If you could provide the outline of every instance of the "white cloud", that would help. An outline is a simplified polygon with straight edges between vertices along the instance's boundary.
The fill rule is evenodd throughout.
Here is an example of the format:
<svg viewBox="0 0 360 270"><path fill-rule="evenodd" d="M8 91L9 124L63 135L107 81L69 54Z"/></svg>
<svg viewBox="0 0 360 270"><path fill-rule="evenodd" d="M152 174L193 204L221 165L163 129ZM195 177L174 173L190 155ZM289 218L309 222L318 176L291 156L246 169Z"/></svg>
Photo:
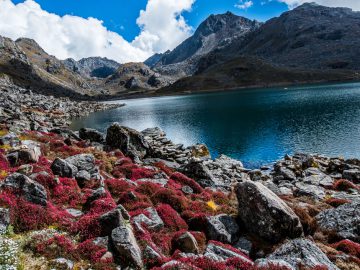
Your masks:
<svg viewBox="0 0 360 270"><path fill-rule="evenodd" d="M96 56L107 57L121 62L138 61L142 61L156 52L162 52L168 49L172 49L191 34L192 30L186 23L181 13L186 10L190 10L195 0L148 0L146 9L141 12L137 22L141 29L140 35L131 42L126 41L122 36L105 28L102 21L94 18L89 18L85 19L80 17L68 15L61 17L43 10L34 0L27 0L23 3L15 5L11 0L0 0L0 35L16 39L20 37L27 37L36 40L45 51L56 56L61 59L70 57L78 60L83 57Z"/></svg>
<svg viewBox="0 0 360 270"><path fill-rule="evenodd" d="M251 1L238 0L240 1L236 4L235 5L236 8L243 9L247 9L253 6L253 2Z"/></svg>
<svg viewBox="0 0 360 270"><path fill-rule="evenodd" d="M310 2L314 2L321 5L332 7L346 7L351 8L356 11L360 11L360 0L279 0L277 1L285 3L290 7L288 8L293 8L302 4Z"/></svg>

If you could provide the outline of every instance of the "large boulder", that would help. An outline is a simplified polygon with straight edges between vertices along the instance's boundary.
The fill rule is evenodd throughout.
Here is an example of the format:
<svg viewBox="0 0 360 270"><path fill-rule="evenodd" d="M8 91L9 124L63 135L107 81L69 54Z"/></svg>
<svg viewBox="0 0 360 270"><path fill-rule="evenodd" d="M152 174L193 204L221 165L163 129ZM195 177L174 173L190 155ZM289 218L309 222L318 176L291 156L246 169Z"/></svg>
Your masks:
<svg viewBox="0 0 360 270"><path fill-rule="evenodd" d="M59 175L57 176L64 177L73 178L78 172L78 171L77 167L69 163L65 160L58 158L56 158L53 162L51 166L51 169L54 175Z"/></svg>
<svg viewBox="0 0 360 270"><path fill-rule="evenodd" d="M236 189L236 193L239 205L239 217L244 227L249 231L256 234L265 239L272 242L278 242L286 238L295 238L301 236L303 232L302 226L299 218L286 203L265 186L258 182L247 181L242 183L239 183Z"/></svg>
<svg viewBox="0 0 360 270"><path fill-rule="evenodd" d="M149 149L149 145L148 144L141 133L133 129L122 126L118 123L114 123L108 128L106 138L106 144L113 148L117 148L121 150L124 154L131 157L135 159L140 158L140 159L144 158L147 153Z"/></svg>
<svg viewBox="0 0 360 270"><path fill-rule="evenodd" d="M105 140L105 135L102 133L94 129L86 128L81 128L79 131L79 137L84 140L89 140L92 142L103 143Z"/></svg>
<svg viewBox="0 0 360 270"><path fill-rule="evenodd" d="M1 188L4 189L9 189L15 192L16 194L21 196L31 203L37 204L45 206L47 205L47 194L45 189L42 185L37 182L32 180L28 177L22 174L14 173L6 178L4 182L2 183Z"/></svg>
<svg viewBox="0 0 360 270"><path fill-rule="evenodd" d="M209 169L204 165L202 161L198 160L191 160L191 161L181 168L182 172L187 176L194 179L197 182L204 188L208 187L213 188L215 188L216 180L215 178Z"/></svg>
<svg viewBox="0 0 360 270"><path fill-rule="evenodd" d="M315 244L311 241L307 239L303 238L297 238L299 239L294 239L287 242L275 250L268 258L270 260L281 260L286 262L296 269L299 270L303 267L313 268L317 266L325 266L329 270L339 270Z"/></svg>
<svg viewBox="0 0 360 270"><path fill-rule="evenodd" d="M345 204L340 206L336 208L326 210L320 213L316 216L316 220L320 230L323 230L331 232L336 232L338 236L344 239L349 239L357 241L360 241L360 201L358 200L351 203Z"/></svg>
<svg viewBox="0 0 360 270"><path fill-rule="evenodd" d="M143 267L142 257L140 248L137 243L136 239L130 226L131 225L123 225L114 229L111 234L111 242L116 252L115 259L119 261L124 268L129 267L132 269L142 269Z"/></svg>
<svg viewBox="0 0 360 270"><path fill-rule="evenodd" d="M206 234L208 238L209 239L231 244L235 242L239 236L239 227L236 222L236 220L232 217L225 214L219 214L221 215L207 217L206 220Z"/></svg>

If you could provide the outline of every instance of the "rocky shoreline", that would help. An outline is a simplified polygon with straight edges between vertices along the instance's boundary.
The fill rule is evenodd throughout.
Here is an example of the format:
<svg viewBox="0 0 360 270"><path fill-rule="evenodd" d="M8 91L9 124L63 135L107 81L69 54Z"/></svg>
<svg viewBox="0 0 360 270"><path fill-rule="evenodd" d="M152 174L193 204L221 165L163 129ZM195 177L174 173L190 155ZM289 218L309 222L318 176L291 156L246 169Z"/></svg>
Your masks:
<svg viewBox="0 0 360 270"><path fill-rule="evenodd" d="M70 118L93 111L107 109L108 105L93 103L76 103L69 100L41 96L24 89L2 83L0 116L2 125L0 131L0 269L190 269L291 270L360 269L360 160L324 157L320 155L297 154L285 157L268 168L248 170L241 162L222 155L213 160L206 146L201 144L188 147L171 142L160 128L147 129L141 132L113 123L104 134L96 130L84 128L75 133L66 127Z"/></svg>

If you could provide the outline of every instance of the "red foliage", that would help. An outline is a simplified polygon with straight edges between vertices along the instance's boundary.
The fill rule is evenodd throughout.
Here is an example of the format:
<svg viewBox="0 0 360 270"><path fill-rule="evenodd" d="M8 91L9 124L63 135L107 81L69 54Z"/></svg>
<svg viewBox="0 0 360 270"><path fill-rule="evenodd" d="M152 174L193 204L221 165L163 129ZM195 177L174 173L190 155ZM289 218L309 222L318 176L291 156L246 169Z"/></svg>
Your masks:
<svg viewBox="0 0 360 270"><path fill-rule="evenodd" d="M157 162L153 164L154 166L158 168L162 171L169 176L173 174L174 172L174 170L167 166L162 162Z"/></svg>
<svg viewBox="0 0 360 270"><path fill-rule="evenodd" d="M98 215L86 214L88 215L83 215L76 223L72 224L72 226L69 230L74 234L80 234L81 239L89 239L97 237L99 237L101 232L100 225L98 221Z"/></svg>
<svg viewBox="0 0 360 270"><path fill-rule="evenodd" d="M55 236L46 241L42 242L36 246L35 251L40 254L46 257L51 259L59 257L70 257L68 256L74 257L75 255L74 250L75 252L75 246L71 239L67 237L64 235L55 235Z"/></svg>
<svg viewBox="0 0 360 270"><path fill-rule="evenodd" d="M67 205L73 207L77 207L81 202L81 198L80 193L81 191L75 179L65 178L59 178L60 184L56 185L53 189L52 196L53 202L60 205Z"/></svg>
<svg viewBox="0 0 360 270"><path fill-rule="evenodd" d="M153 205L150 199L146 196L136 192L123 192L119 197L118 204L122 204L128 211L134 211L140 208L140 209L144 209Z"/></svg>
<svg viewBox="0 0 360 270"><path fill-rule="evenodd" d="M176 182L181 184L182 185L186 185L191 187L195 193L201 193L203 190L203 188L197 183L192 179L178 172L174 172L170 177L170 179Z"/></svg>
<svg viewBox="0 0 360 270"><path fill-rule="evenodd" d="M133 168L131 171L131 180L135 181L139 179L148 178L152 178L155 174L156 172L152 170L146 168L142 168L138 167L139 168Z"/></svg>
<svg viewBox="0 0 360 270"><path fill-rule="evenodd" d="M160 204L156 209L159 215L163 221L166 229L172 231L187 230L188 228L187 224L186 223L180 216L170 205L164 204Z"/></svg>
<svg viewBox="0 0 360 270"><path fill-rule="evenodd" d="M339 179L341 180L337 180L333 185L333 187L335 190L342 191L348 191L350 189L354 189L358 190L359 188L353 183L348 180L343 179Z"/></svg>
<svg viewBox="0 0 360 270"><path fill-rule="evenodd" d="M345 199L331 198L330 198L325 201L325 203L326 203L334 207L335 207L335 208L347 203L350 203L350 201Z"/></svg>
<svg viewBox="0 0 360 270"><path fill-rule="evenodd" d="M349 255L355 256L356 257L360 259L360 244L354 242L346 239L332 245L332 247Z"/></svg>
<svg viewBox="0 0 360 270"><path fill-rule="evenodd" d="M83 257L89 260L93 263L95 263L100 262L102 257L107 251L107 249L103 247L99 246L94 243L93 239L89 239L79 244L77 248L77 252L83 256L81 257ZM111 259L107 261L106 262L110 263L114 261Z"/></svg>
<svg viewBox="0 0 360 270"><path fill-rule="evenodd" d="M136 192L138 192L144 195L151 196L157 192L162 188L160 184L158 184L150 182L141 182L136 189Z"/></svg>
<svg viewBox="0 0 360 270"><path fill-rule="evenodd" d="M170 206L176 210L176 211L181 212L187 209L188 205L188 202L186 197L180 193L180 195L173 190L164 188L162 188L151 197L151 201L152 200L154 204L162 203L170 205Z"/></svg>
<svg viewBox="0 0 360 270"><path fill-rule="evenodd" d="M124 180L118 179L108 179L104 181L108 189L112 196L118 197L123 192L131 190L132 186L131 184Z"/></svg>

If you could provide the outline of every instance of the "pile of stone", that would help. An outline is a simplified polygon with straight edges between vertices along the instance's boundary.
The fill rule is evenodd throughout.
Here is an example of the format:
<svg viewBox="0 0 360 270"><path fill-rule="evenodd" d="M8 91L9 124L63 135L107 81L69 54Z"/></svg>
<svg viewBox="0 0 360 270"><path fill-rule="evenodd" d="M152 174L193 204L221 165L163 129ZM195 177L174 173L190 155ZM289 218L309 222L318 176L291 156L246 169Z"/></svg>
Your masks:
<svg viewBox="0 0 360 270"><path fill-rule="evenodd" d="M48 131L53 128L58 127L66 127L70 124L70 120L77 117L84 116L92 112L114 108L121 106L122 105L99 103L95 102L73 101L68 98L56 98L52 96L47 96L35 93L28 89L22 88L13 84L7 77L0 77L0 124L9 127L11 131L33 130L42 131Z"/></svg>

